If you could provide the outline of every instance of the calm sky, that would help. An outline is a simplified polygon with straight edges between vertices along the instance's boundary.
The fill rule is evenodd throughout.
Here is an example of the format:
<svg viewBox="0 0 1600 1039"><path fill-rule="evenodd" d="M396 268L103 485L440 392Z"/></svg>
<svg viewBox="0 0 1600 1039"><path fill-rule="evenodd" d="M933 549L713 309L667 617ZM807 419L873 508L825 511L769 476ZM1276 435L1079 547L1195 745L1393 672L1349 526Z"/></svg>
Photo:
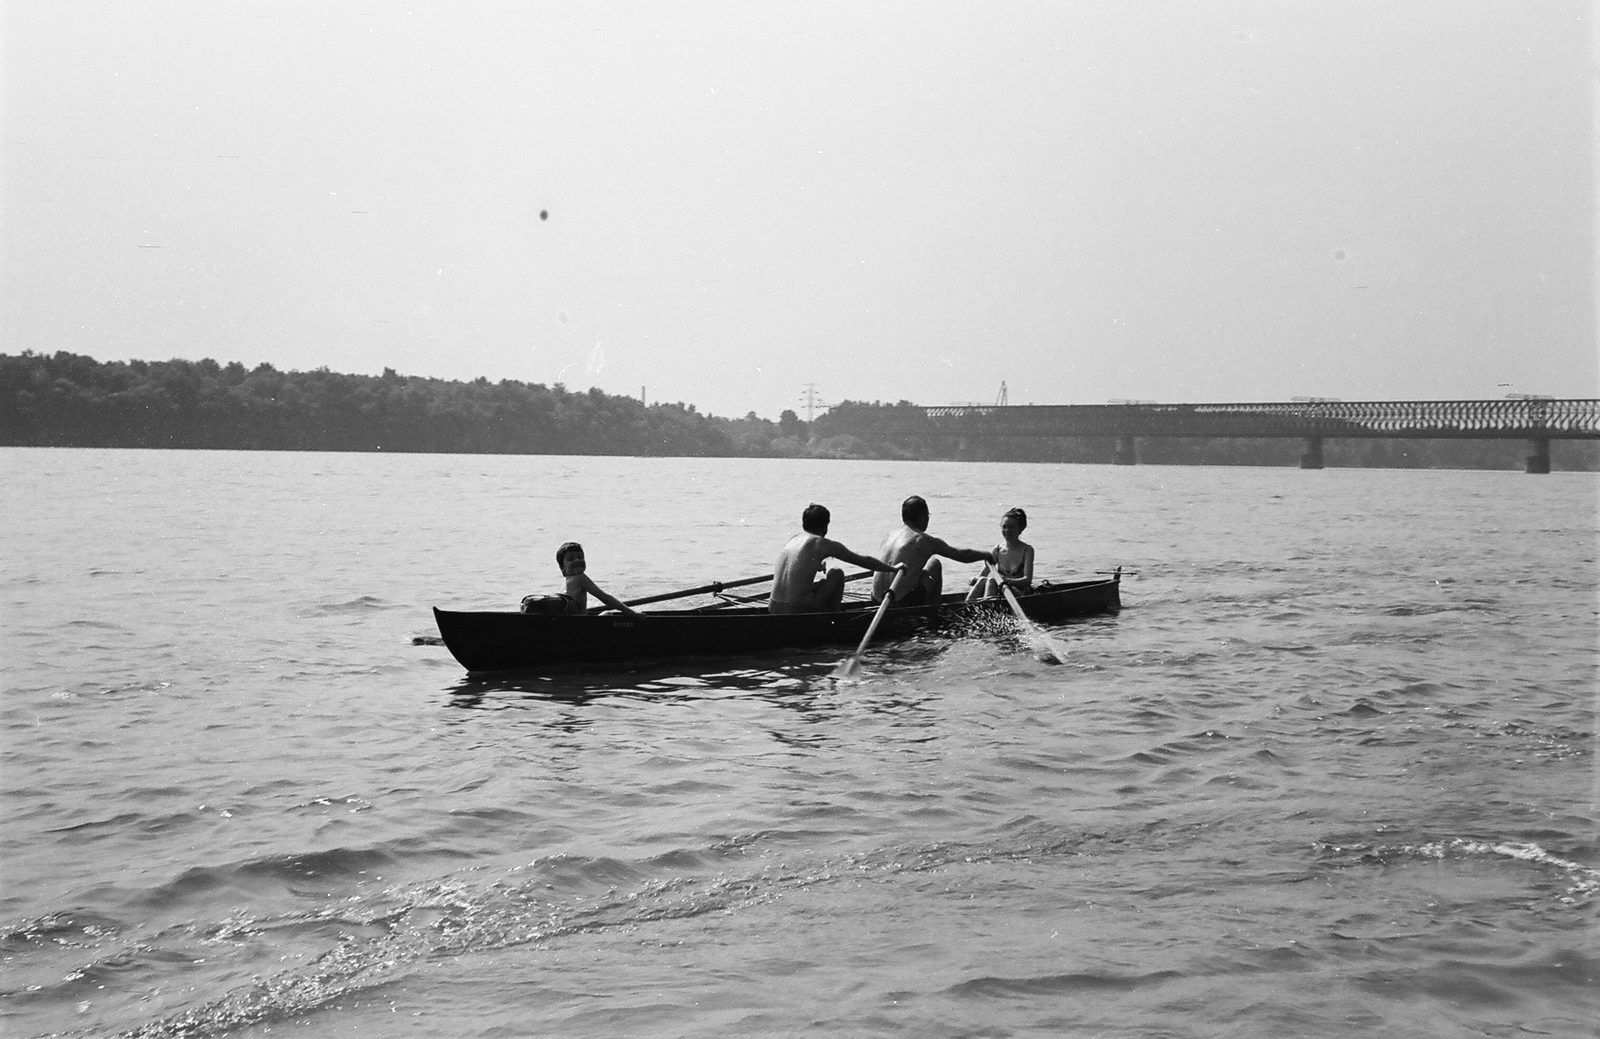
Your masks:
<svg viewBox="0 0 1600 1039"><path fill-rule="evenodd" d="M688 3L78 2L4 3L0 248L0 351L79 352L101 359L200 357L290 368L535 381L692 403L720 415L803 413L807 383L821 400L994 401L1004 381L1012 403L1499 397L1514 392L1596 397L1595 9L1578 0L1341 0L1337 2Z"/></svg>

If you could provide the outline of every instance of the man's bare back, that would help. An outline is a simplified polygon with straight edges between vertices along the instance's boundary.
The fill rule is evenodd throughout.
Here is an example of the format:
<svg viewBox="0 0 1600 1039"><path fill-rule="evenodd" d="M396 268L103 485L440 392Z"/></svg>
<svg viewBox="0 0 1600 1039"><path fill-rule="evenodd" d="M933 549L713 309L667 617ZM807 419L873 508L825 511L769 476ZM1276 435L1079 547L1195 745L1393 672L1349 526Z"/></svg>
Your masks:
<svg viewBox="0 0 1600 1039"><path fill-rule="evenodd" d="M994 561L992 552L954 547L924 531L930 518L926 503L919 496L911 496L902 506L903 525L886 537L880 549L879 557L890 566L903 565L904 569L892 578L881 573L874 577L873 600L881 602L886 591L892 591L896 602L934 602L942 592L942 564L934 557L941 556L963 563Z"/></svg>
<svg viewBox="0 0 1600 1039"><path fill-rule="evenodd" d="M812 597L816 577L826 559L831 557L835 546L826 538L807 532L803 532L793 536L782 550L775 564L772 604L789 603Z"/></svg>
<svg viewBox="0 0 1600 1039"><path fill-rule="evenodd" d="M891 571L890 567L876 559L853 552L847 547L826 537L830 516L823 506L811 505L801 519L806 530L790 538L775 563L773 588L769 606L770 613L827 612L838 608L843 598L844 575L842 570L834 567L821 582L814 579L828 558L837 559L877 571Z"/></svg>

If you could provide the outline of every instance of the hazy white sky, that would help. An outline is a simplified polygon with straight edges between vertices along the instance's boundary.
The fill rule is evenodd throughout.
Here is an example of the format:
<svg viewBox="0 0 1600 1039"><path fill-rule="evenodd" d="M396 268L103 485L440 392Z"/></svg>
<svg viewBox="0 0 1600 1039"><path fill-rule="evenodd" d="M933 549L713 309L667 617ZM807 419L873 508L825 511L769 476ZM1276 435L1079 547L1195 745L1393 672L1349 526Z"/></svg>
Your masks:
<svg viewBox="0 0 1600 1039"><path fill-rule="evenodd" d="M519 379L691 402L717 414L777 416L815 382L824 400L992 401L1005 380L1012 403L1094 403L1116 398L1187 401L1497 397L1513 391L1600 397L1596 337L1595 12L1577 0L1341 0L1333 2L694 3L78 2L4 3L0 351L78 351L101 359L203 357L290 368Z"/></svg>

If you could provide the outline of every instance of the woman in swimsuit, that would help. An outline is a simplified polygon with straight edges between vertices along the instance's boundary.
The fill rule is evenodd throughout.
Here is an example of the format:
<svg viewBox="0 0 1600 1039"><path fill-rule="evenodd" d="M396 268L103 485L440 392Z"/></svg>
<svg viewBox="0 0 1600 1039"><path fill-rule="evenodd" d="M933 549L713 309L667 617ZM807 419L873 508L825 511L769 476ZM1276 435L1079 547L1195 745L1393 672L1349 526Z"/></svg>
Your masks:
<svg viewBox="0 0 1600 1039"><path fill-rule="evenodd" d="M1011 587L1014 593L1026 594L1032 590L1034 562L1034 548L1020 539L1020 534L1026 529L1027 517L1023 508L1013 508L1005 513L1001 522L1002 543L995 547L997 562L994 568L977 579L968 595L968 600L1000 595L1002 584Z"/></svg>

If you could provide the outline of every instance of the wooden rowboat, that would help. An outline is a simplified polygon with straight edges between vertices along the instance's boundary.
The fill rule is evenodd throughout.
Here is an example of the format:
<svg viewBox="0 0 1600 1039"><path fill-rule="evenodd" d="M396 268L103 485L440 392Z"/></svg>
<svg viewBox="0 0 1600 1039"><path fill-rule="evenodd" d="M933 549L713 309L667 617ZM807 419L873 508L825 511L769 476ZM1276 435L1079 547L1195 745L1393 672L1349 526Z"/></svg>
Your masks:
<svg viewBox="0 0 1600 1039"><path fill-rule="evenodd" d="M693 609L642 611L634 617L617 613L574 615L433 609L443 643L468 672L489 672L573 664L604 664L684 656L739 656L773 651L860 643L872 622L877 606L869 602L846 603L844 608L832 613L770 614L764 606L712 606ZM876 635L879 640L900 639L924 630L958 630L998 615L1011 616L1011 607L1000 597L967 602L964 591L944 595L937 604L889 608ZM1017 600L1028 618L1045 622L1120 610L1120 574L1108 578L1060 583L1045 582Z"/></svg>

